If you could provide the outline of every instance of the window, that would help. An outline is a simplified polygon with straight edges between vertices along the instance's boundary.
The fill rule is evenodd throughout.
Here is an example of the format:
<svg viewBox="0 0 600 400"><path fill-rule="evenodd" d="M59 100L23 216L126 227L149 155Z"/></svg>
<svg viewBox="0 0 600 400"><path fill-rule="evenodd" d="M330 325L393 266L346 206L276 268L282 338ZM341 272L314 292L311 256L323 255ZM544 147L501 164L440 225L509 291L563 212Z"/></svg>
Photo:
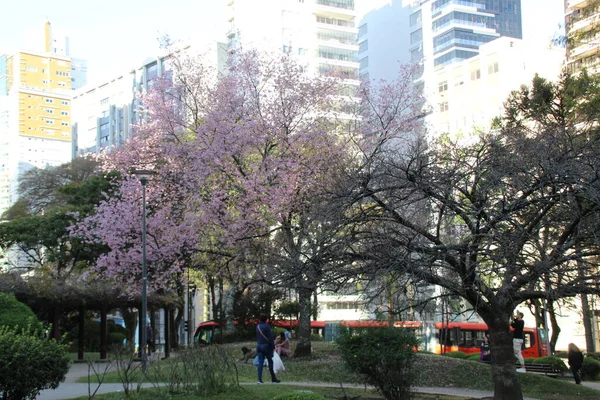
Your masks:
<svg viewBox="0 0 600 400"><path fill-rule="evenodd" d="M47 98L44 99L46 103L53 103L53 99Z"/></svg>
<svg viewBox="0 0 600 400"><path fill-rule="evenodd" d="M66 111L61 111L61 115L66 116L67 116L70 114Z"/></svg>
<svg viewBox="0 0 600 400"><path fill-rule="evenodd" d="M45 123L50 124L54 124L54 121L52 120L47 119L46 121L45 119Z"/></svg>
<svg viewBox="0 0 600 400"><path fill-rule="evenodd" d="M440 93L444 92L448 90L448 85L447 81L443 81L438 84L438 90Z"/></svg>
<svg viewBox="0 0 600 400"><path fill-rule="evenodd" d="M50 109L45 109L46 112L52 114L54 113L54 110Z"/></svg>
<svg viewBox="0 0 600 400"><path fill-rule="evenodd" d="M64 126L68 126L69 125L68 122L61 122L61 125Z"/></svg>
<svg viewBox="0 0 600 400"><path fill-rule="evenodd" d="M418 29L410 34L410 43L413 44L422 41L422 29Z"/></svg>
<svg viewBox="0 0 600 400"><path fill-rule="evenodd" d="M64 100L62 100L61 103L63 105L68 105L68 101Z"/></svg>
<svg viewBox="0 0 600 400"><path fill-rule="evenodd" d="M418 10L418 11L410 15L410 19L409 20L411 28L413 26L421 23L421 10Z"/></svg>
<svg viewBox="0 0 600 400"><path fill-rule="evenodd" d="M29 66L25 66L25 71L33 72L37 72L37 67Z"/></svg>
<svg viewBox="0 0 600 400"><path fill-rule="evenodd" d="M481 73L480 69L477 69L471 72L471 80L477 80L481 78Z"/></svg>
<svg viewBox="0 0 600 400"><path fill-rule="evenodd" d="M100 101L101 105L103 105L108 104L109 100L109 98L105 98Z"/></svg>
<svg viewBox="0 0 600 400"><path fill-rule="evenodd" d="M439 110L440 112L444 112L448 111L448 102L441 102L443 103L439 103Z"/></svg>
<svg viewBox="0 0 600 400"><path fill-rule="evenodd" d="M42 80L43 84L48 84L48 80L43 80L43 82Z"/></svg>
<svg viewBox="0 0 600 400"><path fill-rule="evenodd" d="M494 62L496 63L489 64L488 67L488 74L493 74L498 72L499 71L498 62Z"/></svg>

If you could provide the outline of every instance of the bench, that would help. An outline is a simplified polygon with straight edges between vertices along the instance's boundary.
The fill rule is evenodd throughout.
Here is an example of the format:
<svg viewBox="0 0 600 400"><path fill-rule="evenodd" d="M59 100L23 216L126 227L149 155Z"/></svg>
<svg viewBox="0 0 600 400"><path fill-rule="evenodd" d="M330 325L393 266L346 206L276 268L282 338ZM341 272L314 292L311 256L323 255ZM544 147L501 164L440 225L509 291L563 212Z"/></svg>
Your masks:
<svg viewBox="0 0 600 400"><path fill-rule="evenodd" d="M557 377L562 375L562 371L554 366L550 364L525 364L527 374L528 373L543 374L547 376L553 377ZM520 365L517 365L517 368L520 368Z"/></svg>

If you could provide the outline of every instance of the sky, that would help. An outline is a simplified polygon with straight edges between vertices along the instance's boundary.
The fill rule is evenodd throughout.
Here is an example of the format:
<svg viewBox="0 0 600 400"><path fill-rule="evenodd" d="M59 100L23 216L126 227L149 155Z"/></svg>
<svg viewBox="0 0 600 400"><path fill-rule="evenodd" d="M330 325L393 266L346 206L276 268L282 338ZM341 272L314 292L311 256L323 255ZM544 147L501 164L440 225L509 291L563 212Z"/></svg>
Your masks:
<svg viewBox="0 0 600 400"><path fill-rule="evenodd" d="M54 33L61 33L69 37L71 56L88 60L88 81L92 82L104 78L114 77L138 65L147 58L159 54L158 39L166 35L178 40L191 38L211 40L222 39L226 28L225 0L0 0L0 54L10 54L21 48L41 51L43 43L43 26L45 21L50 20ZM524 37L546 43L564 20L563 0L522 0ZM362 14L392 0L357 0L357 8Z"/></svg>

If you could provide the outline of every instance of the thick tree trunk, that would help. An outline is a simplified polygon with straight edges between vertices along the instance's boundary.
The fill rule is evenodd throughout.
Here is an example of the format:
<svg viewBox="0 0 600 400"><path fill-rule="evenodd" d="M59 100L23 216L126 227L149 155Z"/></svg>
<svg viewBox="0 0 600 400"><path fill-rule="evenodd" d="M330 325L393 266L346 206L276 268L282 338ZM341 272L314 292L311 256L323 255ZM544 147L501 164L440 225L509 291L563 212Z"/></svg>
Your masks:
<svg viewBox="0 0 600 400"><path fill-rule="evenodd" d="M552 300L548 300L547 305L547 311L550 319L550 323L552 330L552 334L550 338L550 348L552 355L556 350L556 345L561 329L559 325L557 320L556 315L554 308L554 303Z"/></svg>
<svg viewBox="0 0 600 400"><path fill-rule="evenodd" d="M313 290L309 288L298 288L299 301L300 305L300 313L296 348L294 353L296 357L308 356L311 355L311 346L310 335L311 331L310 329L311 307L311 297Z"/></svg>
<svg viewBox="0 0 600 400"><path fill-rule="evenodd" d="M592 321L592 315L590 309L588 298L587 294L581 294L582 314L585 335L586 341L586 351L589 353L595 352L595 345L593 336Z"/></svg>
<svg viewBox="0 0 600 400"><path fill-rule="evenodd" d="M509 323L510 316L505 313L500 313L491 317L487 322L489 327L491 352L493 357L492 367L494 387L494 400L523 400L522 390L517 376L516 367L516 358L513 351L512 336Z"/></svg>

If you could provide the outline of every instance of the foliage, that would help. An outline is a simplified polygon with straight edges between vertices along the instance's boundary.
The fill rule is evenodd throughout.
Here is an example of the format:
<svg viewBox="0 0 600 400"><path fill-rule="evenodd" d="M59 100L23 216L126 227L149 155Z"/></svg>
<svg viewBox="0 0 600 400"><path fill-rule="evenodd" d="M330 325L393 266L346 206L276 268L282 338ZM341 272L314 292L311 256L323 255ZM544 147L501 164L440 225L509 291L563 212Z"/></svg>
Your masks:
<svg viewBox="0 0 600 400"><path fill-rule="evenodd" d="M548 364L553 366L557 370L563 372L567 371L568 369L566 365L562 359L554 356L545 356L547 357L533 358L529 358L525 359L526 364Z"/></svg>
<svg viewBox="0 0 600 400"><path fill-rule="evenodd" d="M584 379L589 380L596 380L600 379L600 361L594 358L588 356L584 358L584 361L581 370L581 374Z"/></svg>
<svg viewBox="0 0 600 400"><path fill-rule="evenodd" d="M34 331L40 331L42 327L36 316L28 306L18 301L13 294L8 294L0 292L0 327L16 328L17 330L30 329Z"/></svg>
<svg viewBox="0 0 600 400"><path fill-rule="evenodd" d="M5 327L0 327L0 393L5 399L16 400L35 398L42 389L56 389L68 371L70 362L70 358L67 352L68 345L41 337L39 333L30 333L26 331L20 331Z"/></svg>
<svg viewBox="0 0 600 400"><path fill-rule="evenodd" d="M465 357L465 359L472 361L480 361L480 354L478 353L473 353L475 354L470 354Z"/></svg>
<svg viewBox="0 0 600 400"><path fill-rule="evenodd" d="M170 394L193 394L204 397L212 396L225 392L233 385L238 385L237 369L235 361L224 346L209 346L203 347L193 346L181 350L177 357L157 366L152 365L148 373L151 380L160 386L162 382L170 382L166 387Z"/></svg>
<svg viewBox="0 0 600 400"><path fill-rule="evenodd" d="M84 323L84 351L89 352L95 352L100 351L100 321L89 320ZM107 345L113 347L111 346L122 344L127 336L127 329L109 319L107 322ZM67 340L72 342L72 348L77 348L79 335L79 326L77 326L67 333Z"/></svg>
<svg viewBox="0 0 600 400"><path fill-rule="evenodd" d="M451 351L453 352L448 352L444 354L444 356L456 358L463 359L467 358L467 354L463 352L459 351Z"/></svg>
<svg viewBox="0 0 600 400"><path fill-rule="evenodd" d="M413 332L409 330L399 329L387 329L377 328L370 329L344 330L338 340L338 345L343 361L350 371L362 374L365 378L366 382L376 387L386 399L410 398L410 388L413 383L414 377L413 365L415 353L414 348L418 347L419 343Z"/></svg>
<svg viewBox="0 0 600 400"><path fill-rule="evenodd" d="M295 301L282 301L278 306L275 311L275 315L279 316L279 318L286 319L297 319L300 312L300 306L299 302Z"/></svg>

